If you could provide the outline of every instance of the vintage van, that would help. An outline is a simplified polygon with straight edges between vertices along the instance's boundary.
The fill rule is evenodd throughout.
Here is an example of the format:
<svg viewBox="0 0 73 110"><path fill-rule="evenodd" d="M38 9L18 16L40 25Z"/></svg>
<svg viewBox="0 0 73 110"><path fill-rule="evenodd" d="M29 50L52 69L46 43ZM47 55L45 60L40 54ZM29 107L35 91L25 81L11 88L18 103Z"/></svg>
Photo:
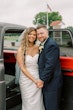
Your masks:
<svg viewBox="0 0 73 110"><path fill-rule="evenodd" d="M21 34L27 27L19 25L7 23L0 23L0 110L7 110L21 103L21 96L18 83L15 81L17 81L16 76L16 61L15 56L20 42L19 38ZM67 29L53 29L49 30L50 37L52 37L52 39L56 40L56 41L60 47L61 52L60 53L60 59L62 71L64 81L63 85L61 101L61 110L73 110L73 78L73 46L73 32L71 30Z"/></svg>

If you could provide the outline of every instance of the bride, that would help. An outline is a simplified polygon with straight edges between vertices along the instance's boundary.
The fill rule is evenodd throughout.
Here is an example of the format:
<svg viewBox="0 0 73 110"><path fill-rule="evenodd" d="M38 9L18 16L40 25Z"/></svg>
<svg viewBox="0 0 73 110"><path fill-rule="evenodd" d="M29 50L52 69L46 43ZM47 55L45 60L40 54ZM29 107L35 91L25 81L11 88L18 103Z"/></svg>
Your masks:
<svg viewBox="0 0 73 110"><path fill-rule="evenodd" d="M36 36L36 29L33 27L29 27L29 29L28 27L24 33L23 38L21 42L20 46L17 52L17 61L20 68L21 69L19 81L20 88L22 101L22 110L44 110L43 98L42 93L42 89L41 89L43 86L43 81L42 81L39 79L38 66L39 49L39 47L35 45L36 39L37 39Z"/></svg>

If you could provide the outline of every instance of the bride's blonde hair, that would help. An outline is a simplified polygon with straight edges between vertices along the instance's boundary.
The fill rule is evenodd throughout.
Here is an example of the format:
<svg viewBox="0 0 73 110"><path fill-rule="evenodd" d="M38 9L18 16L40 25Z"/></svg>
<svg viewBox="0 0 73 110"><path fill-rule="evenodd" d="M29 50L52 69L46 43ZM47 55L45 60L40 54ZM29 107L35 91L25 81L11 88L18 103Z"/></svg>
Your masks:
<svg viewBox="0 0 73 110"><path fill-rule="evenodd" d="M28 36L32 31L36 31L37 30L33 27L30 27L26 29L23 35L20 46L22 50L22 53L25 54L26 54L26 53L28 46L28 42L29 44L28 40ZM36 41L35 39L34 43L35 45L35 41Z"/></svg>

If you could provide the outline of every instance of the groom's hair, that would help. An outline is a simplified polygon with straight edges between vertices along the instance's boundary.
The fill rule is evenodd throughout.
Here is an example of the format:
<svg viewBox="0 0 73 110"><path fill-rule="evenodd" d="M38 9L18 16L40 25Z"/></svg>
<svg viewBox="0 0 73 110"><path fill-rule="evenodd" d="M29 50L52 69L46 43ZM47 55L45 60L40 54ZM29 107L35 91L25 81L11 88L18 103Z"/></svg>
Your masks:
<svg viewBox="0 0 73 110"><path fill-rule="evenodd" d="M46 25L39 25L35 28L38 29L43 28L47 30L47 29Z"/></svg>

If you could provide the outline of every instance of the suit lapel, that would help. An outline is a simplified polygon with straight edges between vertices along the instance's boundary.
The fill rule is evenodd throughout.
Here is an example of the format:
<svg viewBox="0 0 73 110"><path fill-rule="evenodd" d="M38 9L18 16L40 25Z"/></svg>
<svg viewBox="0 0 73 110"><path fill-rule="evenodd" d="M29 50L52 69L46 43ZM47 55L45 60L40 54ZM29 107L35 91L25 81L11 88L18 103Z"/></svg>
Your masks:
<svg viewBox="0 0 73 110"><path fill-rule="evenodd" d="M50 39L49 37L44 44L44 47Z"/></svg>

